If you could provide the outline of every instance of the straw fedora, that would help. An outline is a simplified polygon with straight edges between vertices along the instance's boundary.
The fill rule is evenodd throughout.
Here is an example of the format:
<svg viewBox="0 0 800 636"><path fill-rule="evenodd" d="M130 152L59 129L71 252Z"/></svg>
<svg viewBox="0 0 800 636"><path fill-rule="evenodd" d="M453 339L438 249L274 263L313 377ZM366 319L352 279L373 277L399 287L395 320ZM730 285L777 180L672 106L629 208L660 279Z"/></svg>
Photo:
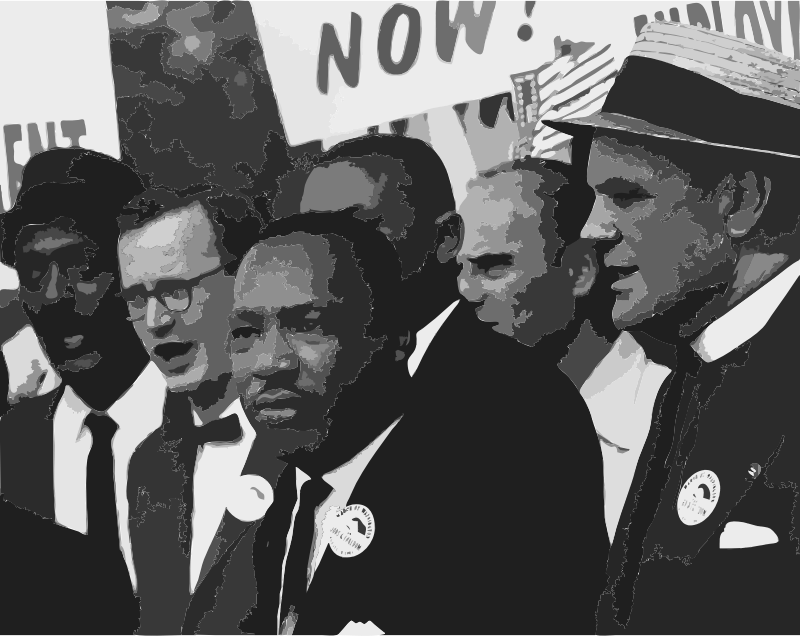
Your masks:
<svg viewBox="0 0 800 636"><path fill-rule="evenodd" d="M800 62L760 45L704 28L677 23L653 22L644 26L611 89L602 108L597 114L567 121L543 121L550 127L574 136L589 128L601 128L717 146L750 150L800 159Z"/></svg>

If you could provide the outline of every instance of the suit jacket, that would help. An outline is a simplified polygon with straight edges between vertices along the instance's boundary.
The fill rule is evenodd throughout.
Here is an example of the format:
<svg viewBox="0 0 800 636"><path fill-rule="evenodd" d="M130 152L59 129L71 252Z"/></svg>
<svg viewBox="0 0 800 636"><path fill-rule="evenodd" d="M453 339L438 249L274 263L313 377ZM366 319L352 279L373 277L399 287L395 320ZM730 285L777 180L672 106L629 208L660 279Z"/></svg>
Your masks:
<svg viewBox="0 0 800 636"><path fill-rule="evenodd" d="M609 575L623 574L614 593L622 613L616 616L633 633L667 632L726 633L796 633L800 618L796 603L790 600L800 578L800 564L792 517L796 517L800 466L800 437L796 421L796 374L793 368L800 353L800 338L796 337L796 321L800 304L800 287L794 286L763 329L747 343L712 363L701 363L672 397L657 403L647 448L662 447L660 459L650 462L651 473L644 476L648 458L644 452L620 522L631 534L619 533L611 552ZM719 497L708 518L696 525L685 525L678 517L677 506L680 491L687 479L700 470L712 470L719 480ZM719 548L719 537L728 521L738 521L770 527L779 537L778 544L733 550ZM600 631L620 633L608 596L601 605ZM762 474L754 479L747 474L752 462L762 466ZM663 387L663 399L669 391L668 384L680 382L680 368ZM626 565L619 565L625 548L630 559ZM702 590L693 602L689 602L690 590ZM675 408L662 404L670 399L681 405ZM639 506L633 501L641 487Z"/></svg>
<svg viewBox="0 0 800 636"><path fill-rule="evenodd" d="M296 634L337 634L350 622L372 622L386 633L595 633L596 604L603 586L608 543L603 514L602 457L589 412L574 386L554 365L537 364L536 351L492 331L474 317L474 307L462 301L438 333L416 373L414 401L363 472L348 503L367 506L375 519L374 539L362 554L342 559L328 549L315 574L304 601L299 606Z"/></svg>
<svg viewBox="0 0 800 636"><path fill-rule="evenodd" d="M53 413L63 393L63 387L40 397L24 399L0 420L0 464L2 468L3 499L0 503L0 524L7 549L3 551L0 566L4 582L4 621L17 633L40 633L85 634L132 633L138 626L138 605L133 595L126 567L118 545L102 544L90 537L54 523L53 458Z"/></svg>

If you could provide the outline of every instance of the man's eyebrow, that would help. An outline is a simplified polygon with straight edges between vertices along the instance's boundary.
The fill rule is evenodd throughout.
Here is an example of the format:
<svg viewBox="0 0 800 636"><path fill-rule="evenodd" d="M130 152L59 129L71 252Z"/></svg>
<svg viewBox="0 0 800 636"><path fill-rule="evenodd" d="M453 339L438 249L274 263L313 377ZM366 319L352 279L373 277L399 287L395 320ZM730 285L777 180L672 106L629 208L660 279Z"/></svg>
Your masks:
<svg viewBox="0 0 800 636"><path fill-rule="evenodd" d="M264 322L264 315L258 312L250 310L236 310L232 317L243 322L255 325L262 325Z"/></svg>
<svg viewBox="0 0 800 636"><path fill-rule="evenodd" d="M593 187L598 192L607 196L611 196L623 192L629 192L633 190L641 188L641 184L626 178L616 177L612 177Z"/></svg>

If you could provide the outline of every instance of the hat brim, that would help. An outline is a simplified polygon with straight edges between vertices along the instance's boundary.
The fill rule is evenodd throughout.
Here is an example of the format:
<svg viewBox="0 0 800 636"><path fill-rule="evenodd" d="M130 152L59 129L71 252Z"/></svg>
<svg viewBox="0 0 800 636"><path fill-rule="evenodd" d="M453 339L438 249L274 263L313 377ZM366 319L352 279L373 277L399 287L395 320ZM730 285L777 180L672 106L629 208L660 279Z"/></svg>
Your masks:
<svg viewBox="0 0 800 636"><path fill-rule="evenodd" d="M720 147L772 154L800 160L800 156L761 149L715 143L700 139L674 130L653 125L646 121L614 113L598 113L593 115L580 118L565 120L542 120L543 124L553 129L574 137L582 135L590 134L593 129L617 130L642 135L710 145Z"/></svg>

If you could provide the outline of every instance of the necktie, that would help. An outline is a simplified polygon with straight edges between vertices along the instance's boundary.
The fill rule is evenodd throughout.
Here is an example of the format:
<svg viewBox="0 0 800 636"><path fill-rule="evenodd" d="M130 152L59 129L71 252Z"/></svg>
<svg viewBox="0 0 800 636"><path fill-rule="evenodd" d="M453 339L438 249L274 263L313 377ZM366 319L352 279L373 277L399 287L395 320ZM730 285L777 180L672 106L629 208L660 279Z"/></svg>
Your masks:
<svg viewBox="0 0 800 636"><path fill-rule="evenodd" d="M109 416L90 413L84 423L92 433L92 444L87 463L87 490L88 532L93 542L118 543L118 535L111 441L118 426Z"/></svg>
<svg viewBox="0 0 800 636"><path fill-rule="evenodd" d="M283 625L291 611L293 615L291 626L296 622L299 609L308 587L308 569L312 552L315 523L315 513L320 504L329 496L332 490L331 486L320 479L311 479L304 484L300 493L300 505L295 518L293 535L286 562L280 610L281 634L292 632L284 630L291 625Z"/></svg>
<svg viewBox="0 0 800 636"><path fill-rule="evenodd" d="M197 435L197 443L200 447L206 444L232 444L242 438L242 427L239 423L239 416L233 413L218 420L213 420L201 426L194 427Z"/></svg>

